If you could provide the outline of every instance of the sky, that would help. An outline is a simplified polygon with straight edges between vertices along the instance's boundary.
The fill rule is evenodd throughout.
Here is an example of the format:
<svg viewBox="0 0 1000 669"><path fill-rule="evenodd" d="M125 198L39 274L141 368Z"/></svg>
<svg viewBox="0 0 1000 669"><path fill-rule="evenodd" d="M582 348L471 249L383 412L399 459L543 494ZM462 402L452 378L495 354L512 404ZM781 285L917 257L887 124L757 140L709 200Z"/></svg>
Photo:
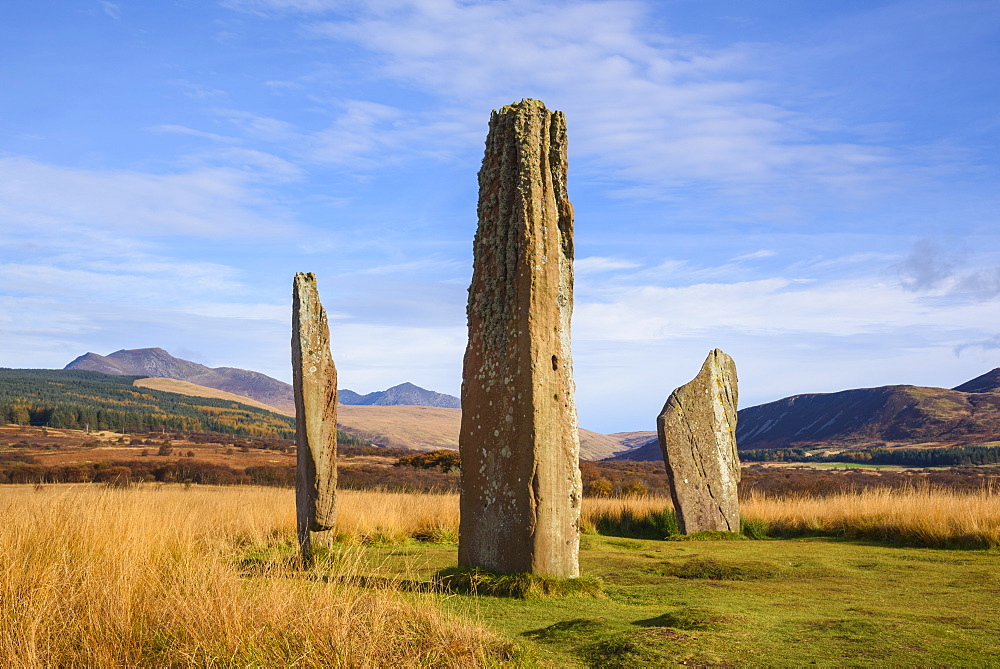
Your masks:
<svg viewBox="0 0 1000 669"><path fill-rule="evenodd" d="M479 171L491 109L533 97L567 116L570 195L576 211L576 284L573 347L580 425L601 432L650 430L669 392L694 377L710 349L722 348L737 362L742 408L791 395L895 384L953 387L1000 364L1000 2L955 0L802 2L431 0L10 0L0 4L0 367L61 368L81 354L154 346L205 365L250 368L290 382L290 302L294 272L316 272L342 388L366 393L408 381L439 392L460 394Z"/></svg>

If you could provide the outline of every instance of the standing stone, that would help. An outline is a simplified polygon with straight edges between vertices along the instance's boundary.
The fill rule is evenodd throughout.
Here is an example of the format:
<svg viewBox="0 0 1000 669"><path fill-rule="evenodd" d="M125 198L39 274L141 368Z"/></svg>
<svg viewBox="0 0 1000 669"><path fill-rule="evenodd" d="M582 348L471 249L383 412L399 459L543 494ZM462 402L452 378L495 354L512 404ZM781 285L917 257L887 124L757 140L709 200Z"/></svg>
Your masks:
<svg viewBox="0 0 1000 669"><path fill-rule="evenodd" d="M304 560L308 563L315 547L327 544L336 520L337 448L336 421L337 391L337 373L330 353L328 324L325 311L320 303L314 273L297 273L294 279L292 329L293 386L296 411L296 434L297 456L296 497L298 537Z"/></svg>
<svg viewBox="0 0 1000 669"><path fill-rule="evenodd" d="M579 467L579 440L570 348L570 323L573 300L573 211L566 192L566 134L564 114L547 110L541 101L526 99L492 113L479 182L478 227L474 243L474 270L468 301L469 340L464 362L460 443L462 476L459 564L504 573L527 572L559 578L578 577L579 518L582 489Z"/></svg>
<svg viewBox="0 0 1000 669"><path fill-rule="evenodd" d="M736 367L731 357L717 348L709 354L698 375L689 383L673 391L657 420L658 437L663 454L680 531L686 534L708 530L739 532L740 524L737 485L740 479L740 465L736 441L738 389Z"/></svg>

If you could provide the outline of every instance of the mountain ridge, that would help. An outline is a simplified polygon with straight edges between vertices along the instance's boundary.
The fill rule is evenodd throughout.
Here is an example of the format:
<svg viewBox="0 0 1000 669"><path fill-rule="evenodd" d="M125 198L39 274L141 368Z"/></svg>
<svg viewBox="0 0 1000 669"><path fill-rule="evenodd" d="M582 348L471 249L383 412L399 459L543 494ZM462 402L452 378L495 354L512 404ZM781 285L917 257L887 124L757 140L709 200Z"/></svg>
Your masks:
<svg viewBox="0 0 1000 669"><path fill-rule="evenodd" d="M791 448L816 448L851 449L882 445L910 445L924 443L971 444L1000 440L1000 367L951 389L903 385L896 385L846 390L833 393L798 394L738 411L737 442L740 450ZM662 457L656 437L637 447L612 458L626 460L657 460Z"/></svg>
<svg viewBox="0 0 1000 669"><path fill-rule="evenodd" d="M294 393L291 385L259 372L233 367L210 367L176 357L165 350L158 348L122 349L106 356L89 352L74 359L64 369L78 369L114 375L145 376L183 381L249 398L267 405L284 413L294 412ZM424 389L409 382L405 382L391 388L362 395L347 389L339 389L339 403L345 405L369 405L388 406L405 405L460 408L460 401L457 397Z"/></svg>

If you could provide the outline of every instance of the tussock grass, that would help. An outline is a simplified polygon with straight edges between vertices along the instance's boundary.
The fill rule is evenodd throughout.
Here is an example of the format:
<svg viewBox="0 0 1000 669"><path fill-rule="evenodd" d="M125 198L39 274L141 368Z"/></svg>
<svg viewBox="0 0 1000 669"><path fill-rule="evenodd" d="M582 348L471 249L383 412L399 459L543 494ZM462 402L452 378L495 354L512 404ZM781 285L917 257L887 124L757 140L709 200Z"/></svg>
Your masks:
<svg viewBox="0 0 1000 669"><path fill-rule="evenodd" d="M789 536L838 536L892 542L921 547L961 547L976 548L1000 546L1000 489L984 488L971 493L927 488L904 489L874 489L823 496L768 497L756 493L741 501L743 534L754 539ZM338 539L346 543L404 543L412 538L449 542L457 541L458 519L458 494L417 494L346 490L339 493ZM678 529L669 498L651 497L585 498L581 515L582 532L645 539L676 537ZM735 537L703 536L709 540Z"/></svg>
<svg viewBox="0 0 1000 669"><path fill-rule="evenodd" d="M463 594L519 598L517 599L540 598L582 597L604 598L601 581L591 578L558 579L528 573L500 574L477 568L448 568L439 573L437 577L441 587L448 591Z"/></svg>
<svg viewBox="0 0 1000 669"><path fill-rule="evenodd" d="M1000 489L986 488L973 492L951 492L927 487L899 490L876 489L818 497L773 498L755 495L741 503L741 510L754 526L755 532L775 536L825 535L893 542L922 547L988 548L1000 546Z"/></svg>
<svg viewBox="0 0 1000 669"><path fill-rule="evenodd" d="M691 557L683 560L665 564L662 571L664 575L674 576L686 579L698 579L722 581L739 581L756 580L776 577L781 573L781 569L775 564L763 562L722 560L709 557Z"/></svg>
<svg viewBox="0 0 1000 669"><path fill-rule="evenodd" d="M6 520L0 527L0 666L409 666L414 665L479 666L509 655L512 647L491 633L446 616L435 606L415 606L393 590L359 588L333 580L306 578L286 562L262 563L264 573L246 574L245 555L261 547L288 545L294 536L294 511L289 491L269 489L144 488L121 490L92 486L3 487L0 491L0 512Z"/></svg>
<svg viewBox="0 0 1000 669"><path fill-rule="evenodd" d="M409 493L378 491L343 490L338 492L338 517L336 537L339 542L349 544L386 543L404 543L412 538L440 543L455 543L458 539L459 513L459 496L454 493Z"/></svg>

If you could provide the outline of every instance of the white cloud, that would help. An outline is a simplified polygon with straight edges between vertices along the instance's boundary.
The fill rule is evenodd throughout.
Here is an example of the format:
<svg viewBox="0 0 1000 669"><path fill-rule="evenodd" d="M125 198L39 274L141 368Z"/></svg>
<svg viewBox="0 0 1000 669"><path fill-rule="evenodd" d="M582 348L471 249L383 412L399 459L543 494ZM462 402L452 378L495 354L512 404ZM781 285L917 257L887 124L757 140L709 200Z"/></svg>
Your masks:
<svg viewBox="0 0 1000 669"><path fill-rule="evenodd" d="M601 169L655 188L663 197L668 189L697 180L732 186L794 176L796 182L837 188L841 195L864 186L892 161L888 152L858 143L822 141L813 128L816 123L768 100L774 95L755 79L753 48L744 44L714 50L654 33L645 27L650 18L639 2L534 3L525 1L477 2L399 0L372 4L340 3L309 3L309 11L341 14L338 18L313 24L315 35L360 44L381 57L382 76L418 86L466 110L467 124L482 116L483 111L526 96L544 98L552 107L566 110L572 131L572 152L599 161ZM303 9L300 3L256 2L277 9Z"/></svg>
<svg viewBox="0 0 1000 669"><path fill-rule="evenodd" d="M165 124L150 127L149 131L166 134L178 134L198 137L218 142L232 143L238 141L236 138L228 137L214 133L207 132L194 129L179 125Z"/></svg>
<svg viewBox="0 0 1000 669"><path fill-rule="evenodd" d="M105 0L101 0L99 4L105 13L112 18L116 20L120 20L121 11L119 5Z"/></svg>
<svg viewBox="0 0 1000 669"><path fill-rule="evenodd" d="M579 340L612 341L645 341L700 336L719 331L731 331L746 335L769 336L790 334L844 336L874 334L895 335L911 328L944 331L963 329L990 328L996 316L988 305L958 301L943 302L932 297L918 296L895 285L867 277L827 282L802 282L779 278L731 283L708 283L672 288L645 286L607 289L601 301L577 301L573 336Z"/></svg>
<svg viewBox="0 0 1000 669"><path fill-rule="evenodd" d="M440 270L455 270L464 267L465 264L453 259L433 258L421 258L411 261L402 263L376 266L358 270L355 274L377 274L382 275L386 274L409 273L415 272L424 273Z"/></svg>
<svg viewBox="0 0 1000 669"><path fill-rule="evenodd" d="M23 236L29 229L35 239L61 236L67 227L83 225L93 229L125 232L132 236L183 236L224 238L234 235L243 237L279 235L288 230L287 220L250 185L258 175L231 168L198 168L184 173L154 174L128 170L87 169L58 166L18 157L0 157L0 231L11 236Z"/></svg>
<svg viewBox="0 0 1000 669"><path fill-rule="evenodd" d="M457 395L460 391L462 357L465 349L467 332L464 326L420 328L361 324L339 323L331 328L331 349L338 368L339 385L360 392L384 389L405 381L441 392Z"/></svg>
<svg viewBox="0 0 1000 669"><path fill-rule="evenodd" d="M640 267L640 264L633 261L615 258L596 256L592 256L574 260L574 269L577 274L606 272L610 271L635 268Z"/></svg>
<svg viewBox="0 0 1000 669"><path fill-rule="evenodd" d="M738 256L731 259L732 262L736 262L748 260L753 260L773 257L777 255L776 251L763 249Z"/></svg>

